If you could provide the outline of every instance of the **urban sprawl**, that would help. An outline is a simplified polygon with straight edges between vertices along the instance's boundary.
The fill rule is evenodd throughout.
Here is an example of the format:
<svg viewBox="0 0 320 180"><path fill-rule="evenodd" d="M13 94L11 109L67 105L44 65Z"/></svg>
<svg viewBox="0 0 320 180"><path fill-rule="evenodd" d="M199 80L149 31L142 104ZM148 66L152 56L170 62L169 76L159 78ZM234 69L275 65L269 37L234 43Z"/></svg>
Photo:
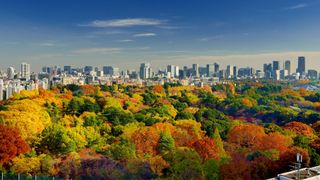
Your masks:
<svg viewBox="0 0 320 180"><path fill-rule="evenodd" d="M277 61L264 64L262 70L256 70L250 67L239 68L231 65L227 65L226 69L221 69L218 63L208 64L204 67L201 67L197 64L192 64L192 67L184 66L181 69L179 66L169 65L163 70L153 71L150 63L141 63L139 71L133 70L120 71L117 67L105 66L101 69L91 66L86 66L82 68L77 68L67 65L62 68L57 66L53 67L43 67L41 72L37 73L31 73L31 68L29 63L22 63L19 72L14 67L10 67L5 71L0 71L0 100L5 100L10 98L14 93L18 93L23 90L32 90L40 88L46 89L58 84L66 85L70 84L83 85L87 84L100 85L124 84L143 86L148 86L169 83L179 83L183 85L197 85L195 86L211 85L228 80L255 79L261 79L279 81L294 81L303 79L318 80L318 72L312 69L306 70L306 59L302 56L298 58L298 65L295 71L291 68L291 61L287 60L283 62Z"/></svg>

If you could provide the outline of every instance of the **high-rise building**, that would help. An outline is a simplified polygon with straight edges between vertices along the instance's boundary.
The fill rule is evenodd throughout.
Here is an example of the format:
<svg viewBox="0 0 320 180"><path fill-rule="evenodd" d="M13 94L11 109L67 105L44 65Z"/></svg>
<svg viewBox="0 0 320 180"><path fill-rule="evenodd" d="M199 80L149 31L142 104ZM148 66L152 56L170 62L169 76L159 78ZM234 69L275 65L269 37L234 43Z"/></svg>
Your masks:
<svg viewBox="0 0 320 180"><path fill-rule="evenodd" d="M316 70L310 69L308 71L308 76L307 74L308 78L308 79L315 80L319 79L318 78L318 72Z"/></svg>
<svg viewBox="0 0 320 180"><path fill-rule="evenodd" d="M3 79L0 79L0 101L4 100L4 86Z"/></svg>
<svg viewBox="0 0 320 180"><path fill-rule="evenodd" d="M305 57L301 56L302 57L298 57L298 67L296 72L299 73L301 74L299 75L301 75L305 74L306 68L306 66Z"/></svg>
<svg viewBox="0 0 320 180"><path fill-rule="evenodd" d="M291 76L291 61L290 60L286 60L284 64L284 70L287 70L289 76L290 74Z"/></svg>
<svg viewBox="0 0 320 180"><path fill-rule="evenodd" d="M168 75L170 75L169 79L170 78L173 78L175 75L175 66L173 65L168 65L167 67L167 71L166 71Z"/></svg>
<svg viewBox="0 0 320 180"><path fill-rule="evenodd" d="M207 77L213 77L214 73L215 73L214 68L214 64L208 64L206 65L207 73Z"/></svg>
<svg viewBox="0 0 320 180"><path fill-rule="evenodd" d="M72 67L70 66L64 66L64 67L63 71L68 74L71 74L72 70Z"/></svg>
<svg viewBox="0 0 320 180"><path fill-rule="evenodd" d="M238 75L237 71L237 67L235 66L233 66L233 70L234 78L236 79Z"/></svg>
<svg viewBox="0 0 320 180"><path fill-rule="evenodd" d="M273 61L273 71L280 70L280 65L279 61Z"/></svg>
<svg viewBox="0 0 320 180"><path fill-rule="evenodd" d="M176 78L179 77L180 73L179 68L179 66L176 66L174 67L175 71L175 75L174 75Z"/></svg>
<svg viewBox="0 0 320 180"><path fill-rule="evenodd" d="M219 72L219 64L215 63L214 64L214 72L217 73Z"/></svg>
<svg viewBox="0 0 320 180"><path fill-rule="evenodd" d="M152 70L150 64L151 63L141 63L140 68L140 78L143 79L148 79L152 77Z"/></svg>
<svg viewBox="0 0 320 180"><path fill-rule="evenodd" d="M21 66L21 78L24 78L28 81L30 78L31 73L30 72L30 64L24 63L22 63Z"/></svg>
<svg viewBox="0 0 320 180"><path fill-rule="evenodd" d="M91 66L85 66L84 69L84 73L87 74L91 74L89 73L93 71L93 67Z"/></svg>
<svg viewBox="0 0 320 180"><path fill-rule="evenodd" d="M226 74L226 78L229 79L230 79L234 77L234 71L233 66L227 65Z"/></svg>
<svg viewBox="0 0 320 180"><path fill-rule="evenodd" d="M7 70L7 78L11 80L14 79L15 73L15 69L13 67L9 67Z"/></svg>
<svg viewBox="0 0 320 180"><path fill-rule="evenodd" d="M195 77L199 77L199 65L197 64L193 64L192 66L193 74Z"/></svg>

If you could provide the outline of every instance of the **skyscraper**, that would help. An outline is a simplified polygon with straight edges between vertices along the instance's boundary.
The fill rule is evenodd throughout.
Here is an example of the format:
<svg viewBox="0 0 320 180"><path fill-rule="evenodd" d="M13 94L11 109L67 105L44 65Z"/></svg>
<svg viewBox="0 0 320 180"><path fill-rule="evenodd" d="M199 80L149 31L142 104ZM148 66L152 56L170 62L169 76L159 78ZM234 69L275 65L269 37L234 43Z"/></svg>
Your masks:
<svg viewBox="0 0 320 180"><path fill-rule="evenodd" d="M197 64L193 64L192 66L193 74L195 77L199 77L199 65Z"/></svg>
<svg viewBox="0 0 320 180"><path fill-rule="evenodd" d="M214 64L208 64L206 65L207 73L207 77L213 77L215 71L214 70Z"/></svg>
<svg viewBox="0 0 320 180"><path fill-rule="evenodd" d="M301 56L302 57L298 57L298 64L297 73L300 73L300 75L305 74L306 68L305 57Z"/></svg>
<svg viewBox="0 0 320 180"><path fill-rule="evenodd" d="M273 71L280 70L280 65L279 61L273 61Z"/></svg>
<svg viewBox="0 0 320 180"><path fill-rule="evenodd" d="M2 79L0 79L0 101L4 100L4 87L3 86L4 84Z"/></svg>
<svg viewBox="0 0 320 180"><path fill-rule="evenodd" d="M21 66L21 78L26 78L24 79L29 80L30 78L31 73L30 72L30 64L24 63L22 63Z"/></svg>
<svg viewBox="0 0 320 180"><path fill-rule="evenodd" d="M290 60L286 60L284 64L284 70L287 70L288 75L291 75L291 64Z"/></svg>
<svg viewBox="0 0 320 180"><path fill-rule="evenodd" d="M234 66L227 65L226 76L227 79L230 79L234 77L234 71L232 70L234 70L233 67Z"/></svg>
<svg viewBox="0 0 320 180"><path fill-rule="evenodd" d="M141 63L140 68L140 78L143 79L148 79L152 77L152 70L150 64L151 63Z"/></svg>

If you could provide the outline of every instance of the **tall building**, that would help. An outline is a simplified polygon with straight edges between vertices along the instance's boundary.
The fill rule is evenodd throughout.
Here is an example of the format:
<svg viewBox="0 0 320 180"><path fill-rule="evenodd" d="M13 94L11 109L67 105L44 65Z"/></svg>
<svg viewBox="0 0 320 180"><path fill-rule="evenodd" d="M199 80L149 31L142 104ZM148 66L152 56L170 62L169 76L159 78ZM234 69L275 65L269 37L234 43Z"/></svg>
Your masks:
<svg viewBox="0 0 320 180"><path fill-rule="evenodd" d="M268 63L270 64L264 64L263 69L264 74L266 79L271 79L272 77L273 71L272 64Z"/></svg>
<svg viewBox="0 0 320 180"><path fill-rule="evenodd" d="M237 72L237 67L235 66L233 66L233 70L234 78L236 79L238 75Z"/></svg>
<svg viewBox="0 0 320 180"><path fill-rule="evenodd" d="M219 64L215 63L214 64L214 72L217 73L219 72Z"/></svg>
<svg viewBox="0 0 320 180"><path fill-rule="evenodd" d="M199 65L197 64L193 64L192 66L193 74L195 77L199 77Z"/></svg>
<svg viewBox="0 0 320 180"><path fill-rule="evenodd" d="M284 64L284 70L287 70L289 76L290 74L291 76L291 61L290 60L286 60Z"/></svg>
<svg viewBox="0 0 320 180"><path fill-rule="evenodd" d="M166 71L168 75L170 75L169 79L170 78L173 78L175 75L175 66L173 65L168 65L167 67L167 71Z"/></svg>
<svg viewBox="0 0 320 180"><path fill-rule="evenodd" d="M15 73L15 69L13 67L9 67L7 70L7 78L11 80L14 79Z"/></svg>
<svg viewBox="0 0 320 180"><path fill-rule="evenodd" d="M180 71L179 66L175 66L174 68L175 70L175 74L174 75L176 78L179 77L180 73L179 69Z"/></svg>
<svg viewBox="0 0 320 180"><path fill-rule="evenodd" d="M280 70L280 65L279 61L273 61L273 71Z"/></svg>
<svg viewBox="0 0 320 180"><path fill-rule="evenodd" d="M84 73L87 74L91 74L89 73L93 71L93 67L91 66L85 66L84 69Z"/></svg>
<svg viewBox="0 0 320 180"><path fill-rule="evenodd" d="M0 101L4 100L4 86L3 79L0 79Z"/></svg>
<svg viewBox="0 0 320 180"><path fill-rule="evenodd" d="M207 77L213 77L215 71L214 70L214 64L208 64L206 65L207 73Z"/></svg>
<svg viewBox="0 0 320 180"><path fill-rule="evenodd" d="M296 72L299 73L301 74L299 75L301 75L305 74L306 68L306 66L305 57L301 56L302 57L298 57L298 67Z"/></svg>
<svg viewBox="0 0 320 180"><path fill-rule="evenodd" d="M22 63L21 66L21 78L24 78L28 81L30 78L31 73L30 72L30 64L24 63Z"/></svg>
<svg viewBox="0 0 320 180"><path fill-rule="evenodd" d="M140 68L140 78L143 79L148 79L152 77L152 70L150 64L151 63L141 63Z"/></svg>
<svg viewBox="0 0 320 180"><path fill-rule="evenodd" d="M234 71L233 66L227 65L226 74L226 78L229 79L230 79L234 77Z"/></svg>
<svg viewBox="0 0 320 180"><path fill-rule="evenodd" d="M64 66L64 67L63 71L68 74L71 74L72 70L72 67L70 66Z"/></svg>

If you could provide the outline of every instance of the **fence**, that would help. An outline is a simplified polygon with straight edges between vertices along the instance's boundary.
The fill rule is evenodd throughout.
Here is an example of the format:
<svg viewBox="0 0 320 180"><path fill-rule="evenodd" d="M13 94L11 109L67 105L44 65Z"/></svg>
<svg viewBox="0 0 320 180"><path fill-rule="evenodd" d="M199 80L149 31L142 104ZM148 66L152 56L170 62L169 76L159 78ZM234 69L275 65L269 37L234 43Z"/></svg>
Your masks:
<svg viewBox="0 0 320 180"><path fill-rule="evenodd" d="M65 179L55 177L39 176L30 176L23 174L15 174L5 173L1 173L1 180L63 180Z"/></svg>

